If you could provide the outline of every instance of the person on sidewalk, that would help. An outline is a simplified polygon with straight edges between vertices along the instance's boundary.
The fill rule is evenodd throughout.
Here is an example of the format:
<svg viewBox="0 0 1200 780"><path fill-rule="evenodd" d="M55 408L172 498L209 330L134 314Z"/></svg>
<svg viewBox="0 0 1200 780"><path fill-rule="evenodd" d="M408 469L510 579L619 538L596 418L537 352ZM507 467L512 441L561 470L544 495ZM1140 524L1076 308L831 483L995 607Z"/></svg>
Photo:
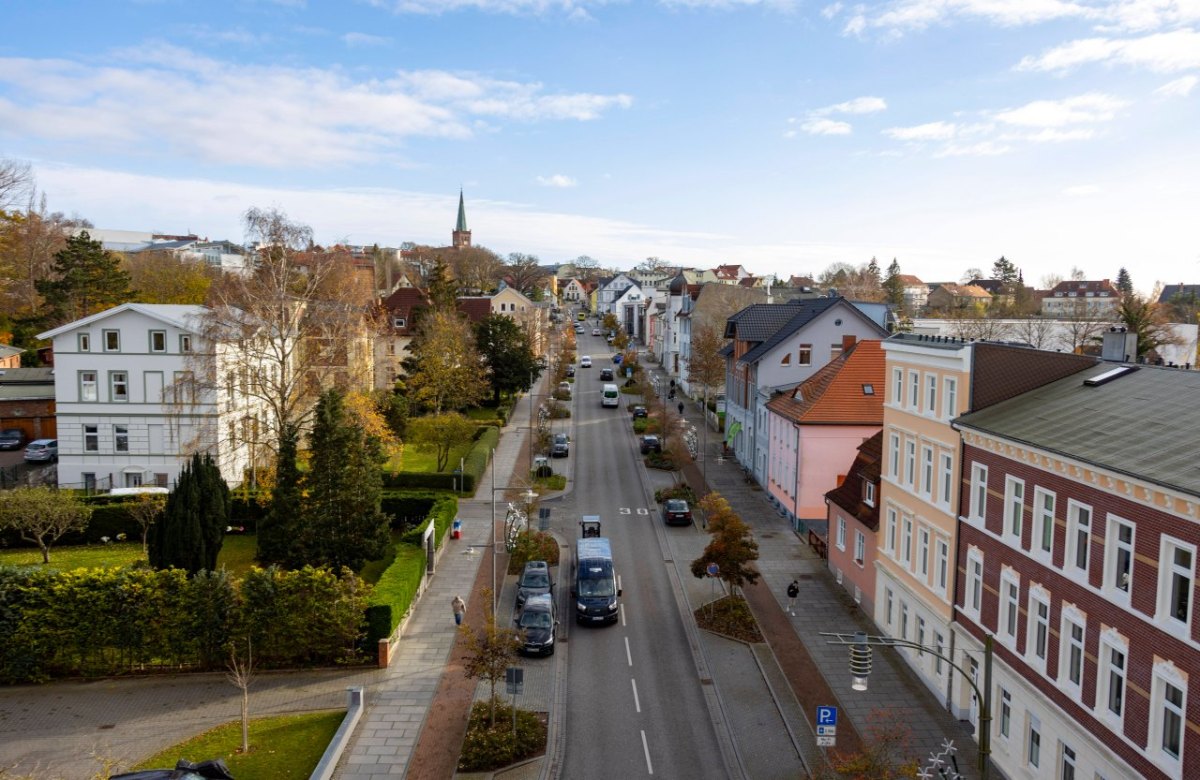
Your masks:
<svg viewBox="0 0 1200 780"><path fill-rule="evenodd" d="M794 579L787 587L788 604L787 609L788 613L793 616L795 615L795 603L799 593L799 585L798 580Z"/></svg>
<svg viewBox="0 0 1200 780"><path fill-rule="evenodd" d="M466 608L466 604L461 597L456 595L452 601L452 608L456 625L461 625Z"/></svg>
<svg viewBox="0 0 1200 780"><path fill-rule="evenodd" d="M684 410L685 406L683 402L681 400L678 405L678 410L681 417L684 413Z"/></svg>

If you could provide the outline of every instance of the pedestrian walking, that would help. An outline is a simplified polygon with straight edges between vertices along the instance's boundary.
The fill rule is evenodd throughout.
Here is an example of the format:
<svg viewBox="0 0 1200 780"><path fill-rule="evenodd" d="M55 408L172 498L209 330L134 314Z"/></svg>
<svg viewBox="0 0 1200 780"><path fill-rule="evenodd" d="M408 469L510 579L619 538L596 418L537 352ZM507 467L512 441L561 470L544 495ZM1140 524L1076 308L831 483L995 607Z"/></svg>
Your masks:
<svg viewBox="0 0 1200 780"><path fill-rule="evenodd" d="M798 580L794 579L787 587L788 604L787 608L790 615L795 615L795 603L799 593L799 585Z"/></svg>
<svg viewBox="0 0 1200 780"><path fill-rule="evenodd" d="M681 400L678 405L678 411L681 416L683 415L684 411L684 404Z"/></svg>
<svg viewBox="0 0 1200 780"><path fill-rule="evenodd" d="M461 597L456 595L452 601L452 608L456 625L461 625L466 608L466 604Z"/></svg>

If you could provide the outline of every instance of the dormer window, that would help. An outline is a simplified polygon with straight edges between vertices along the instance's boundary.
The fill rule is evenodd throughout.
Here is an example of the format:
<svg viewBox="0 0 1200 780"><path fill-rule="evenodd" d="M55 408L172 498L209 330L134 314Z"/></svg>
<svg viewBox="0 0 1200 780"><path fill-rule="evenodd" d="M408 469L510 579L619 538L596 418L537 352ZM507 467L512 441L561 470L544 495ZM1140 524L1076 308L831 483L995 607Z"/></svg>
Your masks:
<svg viewBox="0 0 1200 780"><path fill-rule="evenodd" d="M406 318L397 316L393 318L393 326L396 328L402 328L406 327Z"/></svg>
<svg viewBox="0 0 1200 780"><path fill-rule="evenodd" d="M871 396L875 394L873 384L867 383L862 385L862 390L864 395Z"/></svg>
<svg viewBox="0 0 1200 780"><path fill-rule="evenodd" d="M863 480L863 502L869 506L875 507L875 497L876 487L874 482L869 480Z"/></svg>

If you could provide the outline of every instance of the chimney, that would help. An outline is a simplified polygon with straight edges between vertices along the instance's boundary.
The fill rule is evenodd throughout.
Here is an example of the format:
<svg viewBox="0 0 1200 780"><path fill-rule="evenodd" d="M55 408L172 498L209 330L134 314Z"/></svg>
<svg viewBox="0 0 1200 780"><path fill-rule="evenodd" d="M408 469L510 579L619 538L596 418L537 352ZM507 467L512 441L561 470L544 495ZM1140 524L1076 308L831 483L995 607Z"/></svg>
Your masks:
<svg viewBox="0 0 1200 780"><path fill-rule="evenodd" d="M852 335L842 335L842 352L848 352L856 345L856 336Z"/></svg>

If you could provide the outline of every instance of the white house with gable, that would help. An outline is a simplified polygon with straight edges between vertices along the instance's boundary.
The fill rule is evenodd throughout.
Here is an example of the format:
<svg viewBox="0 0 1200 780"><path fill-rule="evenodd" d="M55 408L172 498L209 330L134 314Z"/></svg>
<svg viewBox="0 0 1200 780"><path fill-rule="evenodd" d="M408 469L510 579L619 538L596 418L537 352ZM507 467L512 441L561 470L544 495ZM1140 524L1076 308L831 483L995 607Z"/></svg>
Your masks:
<svg viewBox="0 0 1200 780"><path fill-rule="evenodd" d="M224 346L214 353L200 336L202 316L208 311L204 306L127 303L39 334L38 338L52 340L59 443L58 485L99 490L147 485L170 487L193 452L210 452L230 486L240 484L266 432L261 404L247 392L249 378L243 361L240 377ZM220 382L196 381L197 375L223 378Z"/></svg>

